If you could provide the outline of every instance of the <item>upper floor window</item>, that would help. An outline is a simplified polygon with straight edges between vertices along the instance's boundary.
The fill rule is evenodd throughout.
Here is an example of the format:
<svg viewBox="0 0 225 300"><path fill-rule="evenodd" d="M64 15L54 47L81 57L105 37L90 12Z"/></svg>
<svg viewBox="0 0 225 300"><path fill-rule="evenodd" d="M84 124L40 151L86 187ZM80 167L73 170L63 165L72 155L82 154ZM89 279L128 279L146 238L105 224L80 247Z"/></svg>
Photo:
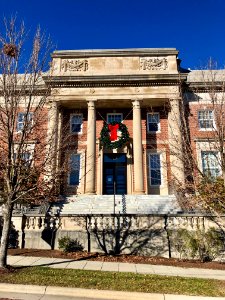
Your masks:
<svg viewBox="0 0 225 300"><path fill-rule="evenodd" d="M199 127L200 129L211 130L214 128L214 120L213 111L211 110L200 110L202 111L198 111L198 121Z"/></svg>
<svg viewBox="0 0 225 300"><path fill-rule="evenodd" d="M21 156L24 166L29 167L31 166L32 160L32 154L29 152L23 152L22 154L22 158Z"/></svg>
<svg viewBox="0 0 225 300"><path fill-rule="evenodd" d="M22 131L24 128L24 126L27 126L28 130L31 127L32 123L33 114L32 112L26 113L24 113L20 112L19 114L18 112L17 119L17 131Z"/></svg>
<svg viewBox="0 0 225 300"><path fill-rule="evenodd" d="M19 153L18 152L18 144L15 148L14 151L14 161L18 163L19 163L20 166L31 167L31 166L33 162L34 146L36 145L32 144L27 144L24 150Z"/></svg>
<svg viewBox="0 0 225 300"><path fill-rule="evenodd" d="M70 157L69 166L70 172L69 170L69 175L68 182L69 180L69 185L75 186L79 185L80 179L80 154L71 154Z"/></svg>
<svg viewBox="0 0 225 300"><path fill-rule="evenodd" d="M74 114L72 115L71 116L70 121L70 125L71 133L82 133L82 129L83 115L81 114Z"/></svg>
<svg viewBox="0 0 225 300"><path fill-rule="evenodd" d="M150 132L156 132L160 131L160 118L159 113L148 113L147 116L147 131Z"/></svg>
<svg viewBox="0 0 225 300"><path fill-rule="evenodd" d="M108 124L114 122L122 122L123 118L123 114L121 113L109 113L111 114L107 114L107 122Z"/></svg>
<svg viewBox="0 0 225 300"><path fill-rule="evenodd" d="M202 164L202 168L203 174L210 177L215 178L221 175L221 168L219 162L219 153L216 151L202 151L201 154Z"/></svg>
<svg viewBox="0 0 225 300"><path fill-rule="evenodd" d="M157 186L161 185L162 181L161 176L161 167L160 154L158 153L153 153L149 154L149 171L150 185L153 186Z"/></svg>

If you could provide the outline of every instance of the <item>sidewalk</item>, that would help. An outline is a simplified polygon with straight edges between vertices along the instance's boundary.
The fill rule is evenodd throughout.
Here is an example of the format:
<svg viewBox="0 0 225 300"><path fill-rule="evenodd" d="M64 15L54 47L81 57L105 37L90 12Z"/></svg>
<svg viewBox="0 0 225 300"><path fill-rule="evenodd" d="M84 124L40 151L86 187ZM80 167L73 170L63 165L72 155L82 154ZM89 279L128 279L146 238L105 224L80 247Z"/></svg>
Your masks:
<svg viewBox="0 0 225 300"><path fill-rule="evenodd" d="M186 268L167 266L161 265L139 264L108 262L90 261L84 260L76 261L72 259L66 259L52 258L40 257L18 256L8 256L7 264L14 266L40 266L53 268L66 269L72 269L93 270L100 271L123 272L130 272L142 274L146 274L165 275L170 276L191 277L209 279L225 280L225 270L200 269L196 268Z"/></svg>
<svg viewBox="0 0 225 300"><path fill-rule="evenodd" d="M160 293L158 294L149 293L127 292L118 291L100 290L73 288L69 288L59 287L26 285L10 284L0 284L0 297L13 297L13 299L28 300L81 300L224 300L224 297L216 297L194 296L179 295L165 294Z"/></svg>

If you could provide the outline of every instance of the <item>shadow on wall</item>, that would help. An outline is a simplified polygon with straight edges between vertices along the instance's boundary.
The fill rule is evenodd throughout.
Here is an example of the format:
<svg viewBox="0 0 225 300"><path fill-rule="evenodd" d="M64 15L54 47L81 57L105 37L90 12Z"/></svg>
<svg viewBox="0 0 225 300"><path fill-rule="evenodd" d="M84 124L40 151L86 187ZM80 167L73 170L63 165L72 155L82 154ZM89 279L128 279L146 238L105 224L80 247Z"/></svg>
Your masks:
<svg viewBox="0 0 225 300"><path fill-rule="evenodd" d="M88 229L90 251L92 247L97 241L98 248L106 254L109 255L118 255L124 253L136 255L138 254L145 255L153 255L168 256L169 251L168 246L166 233L163 227L160 219L156 218L148 219L148 224L139 224L137 225L138 219L132 218L125 216L114 216L111 220L113 224L107 227L107 224L103 225L105 228L101 228L101 226L97 226L98 222L96 222L94 227Z"/></svg>

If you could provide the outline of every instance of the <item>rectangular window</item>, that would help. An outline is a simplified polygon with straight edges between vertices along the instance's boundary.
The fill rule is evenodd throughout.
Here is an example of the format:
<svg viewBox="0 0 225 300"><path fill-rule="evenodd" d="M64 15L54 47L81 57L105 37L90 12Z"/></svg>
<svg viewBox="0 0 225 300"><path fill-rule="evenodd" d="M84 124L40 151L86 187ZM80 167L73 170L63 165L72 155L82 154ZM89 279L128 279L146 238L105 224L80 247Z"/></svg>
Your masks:
<svg viewBox="0 0 225 300"><path fill-rule="evenodd" d="M29 152L23 152L22 155L22 160L25 166L27 167L31 166L32 158L31 153Z"/></svg>
<svg viewBox="0 0 225 300"><path fill-rule="evenodd" d="M221 168L219 162L219 156L218 152L214 151L203 151L201 152L202 164L202 170L205 175L210 177L215 178L221 175Z"/></svg>
<svg viewBox="0 0 225 300"><path fill-rule="evenodd" d="M28 128L27 126L28 129L32 124L33 113L29 112L29 113L25 114L27 113L18 113L17 118L17 130L18 132L23 130L25 125L27 124Z"/></svg>
<svg viewBox="0 0 225 300"><path fill-rule="evenodd" d="M121 113L109 113L111 114L107 114L107 122L108 124L112 122L122 122L123 118L123 114Z"/></svg>
<svg viewBox="0 0 225 300"><path fill-rule="evenodd" d="M79 185L80 177L80 154L71 154L69 164L70 171L69 174L69 185L75 186Z"/></svg>
<svg viewBox="0 0 225 300"><path fill-rule="evenodd" d="M211 130L214 128L214 120L213 111L211 110L201 110L203 111L198 111L198 121L199 127L200 129Z"/></svg>
<svg viewBox="0 0 225 300"><path fill-rule="evenodd" d="M153 154L149 154L149 169L150 185L153 186L157 186L161 185L162 180L161 179L161 169L160 154L155 153Z"/></svg>
<svg viewBox="0 0 225 300"><path fill-rule="evenodd" d="M147 128L148 132L156 132L160 131L160 118L159 113L148 113L147 116Z"/></svg>
<svg viewBox="0 0 225 300"><path fill-rule="evenodd" d="M19 161L20 166L30 167L32 163L32 153L30 152L25 152L21 153ZM16 161L18 156L17 153L14 153L14 161Z"/></svg>
<svg viewBox="0 0 225 300"><path fill-rule="evenodd" d="M82 133L82 129L83 115L81 114L73 114L72 116L71 114L70 123L71 133Z"/></svg>

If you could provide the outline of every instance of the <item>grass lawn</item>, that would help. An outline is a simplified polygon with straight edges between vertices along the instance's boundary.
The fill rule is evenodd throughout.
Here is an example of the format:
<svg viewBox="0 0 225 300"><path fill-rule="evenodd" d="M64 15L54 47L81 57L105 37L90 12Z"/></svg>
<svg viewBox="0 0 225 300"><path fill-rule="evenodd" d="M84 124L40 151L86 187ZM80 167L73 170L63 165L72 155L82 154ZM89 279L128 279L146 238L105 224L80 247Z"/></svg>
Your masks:
<svg viewBox="0 0 225 300"><path fill-rule="evenodd" d="M19 284L29 284L55 286L83 288L98 289L125 291L130 291L154 293L178 294L211 296L225 296L225 281L190 278L175 277L152 275L147 275L128 273L120 273L96 271L70 270L54 269L42 267L30 267L26 268L17 268L15 272L3 274L0 277L0 282Z"/></svg>

